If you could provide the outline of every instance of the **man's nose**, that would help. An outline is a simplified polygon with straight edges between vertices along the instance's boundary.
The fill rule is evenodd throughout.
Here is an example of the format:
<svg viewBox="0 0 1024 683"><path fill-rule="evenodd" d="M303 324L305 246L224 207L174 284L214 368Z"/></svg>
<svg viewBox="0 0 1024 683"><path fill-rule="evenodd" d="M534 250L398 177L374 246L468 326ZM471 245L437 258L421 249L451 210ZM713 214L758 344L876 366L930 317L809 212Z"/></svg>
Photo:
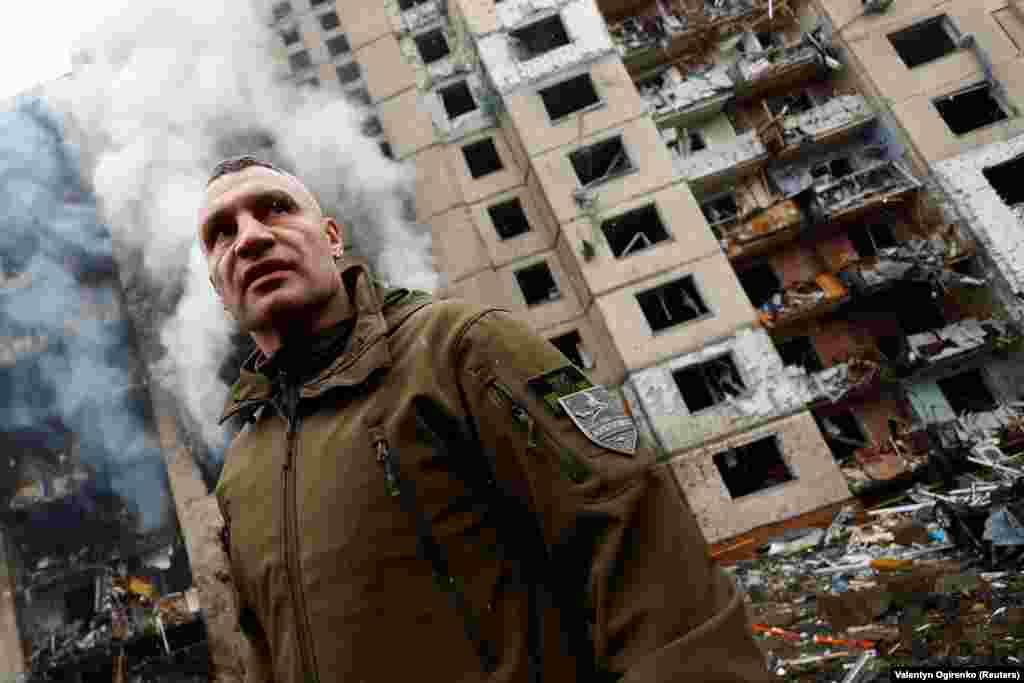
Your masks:
<svg viewBox="0 0 1024 683"><path fill-rule="evenodd" d="M238 223L238 232L235 249L238 256L244 258L253 258L257 257L272 246L275 240L272 230L263 223L247 212L243 212L237 219Z"/></svg>

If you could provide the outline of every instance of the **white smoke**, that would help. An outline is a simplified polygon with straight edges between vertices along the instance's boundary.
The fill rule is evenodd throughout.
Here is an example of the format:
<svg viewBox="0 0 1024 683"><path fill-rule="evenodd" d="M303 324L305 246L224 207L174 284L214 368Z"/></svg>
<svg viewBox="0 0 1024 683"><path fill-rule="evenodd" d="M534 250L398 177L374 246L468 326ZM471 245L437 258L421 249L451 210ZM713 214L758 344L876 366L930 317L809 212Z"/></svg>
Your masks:
<svg viewBox="0 0 1024 683"><path fill-rule="evenodd" d="M268 135L274 140L276 155L317 194L326 212L351 225L354 248L369 259L384 280L433 291L440 281L430 256L430 234L403 219L403 198L411 195L411 171L382 157L376 144L360 132L361 111L338 97L340 91L299 89L282 78L288 69L274 35L246 0L176 0L136 9L130 8L83 40L80 51L88 58L77 65L74 77L54 85L49 100L70 114L82 139L101 210L121 248L138 258L150 283L163 292L183 287L183 295L160 335L167 352L161 378L203 428L203 437L218 449L224 436L215 421L228 388L219 382L216 371L228 352L232 326L212 292L195 240L196 221L208 172L223 156L249 151L242 142Z"/></svg>

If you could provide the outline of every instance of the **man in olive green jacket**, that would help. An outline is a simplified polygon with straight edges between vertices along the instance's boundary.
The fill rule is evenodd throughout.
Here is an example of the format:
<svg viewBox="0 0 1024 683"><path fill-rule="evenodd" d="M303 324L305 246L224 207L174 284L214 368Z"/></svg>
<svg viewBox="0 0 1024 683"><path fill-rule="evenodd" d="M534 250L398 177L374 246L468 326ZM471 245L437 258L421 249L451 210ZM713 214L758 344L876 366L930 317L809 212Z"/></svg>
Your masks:
<svg viewBox="0 0 1024 683"><path fill-rule="evenodd" d="M379 290L364 263L344 256L338 226L297 178L248 157L221 164L209 183L199 230L213 284L228 311L259 347L244 366L221 419L242 415L246 423L230 447L216 494L227 524L227 541L240 603L241 626L250 643L249 681L388 683L410 681L447 683L768 681L763 658L749 632L740 592L710 559L701 532L665 466L656 463L620 398L587 380L556 348L507 311L403 289Z"/></svg>

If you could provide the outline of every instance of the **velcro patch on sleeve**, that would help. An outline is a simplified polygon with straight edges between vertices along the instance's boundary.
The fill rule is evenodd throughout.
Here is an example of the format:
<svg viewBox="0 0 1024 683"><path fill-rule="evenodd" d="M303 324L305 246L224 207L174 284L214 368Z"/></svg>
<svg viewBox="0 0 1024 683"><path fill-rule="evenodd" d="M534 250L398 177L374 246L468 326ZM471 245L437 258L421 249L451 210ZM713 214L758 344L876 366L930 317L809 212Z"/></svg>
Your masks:
<svg viewBox="0 0 1024 683"><path fill-rule="evenodd" d="M635 454L638 437L638 429L635 422L626 411L624 401L602 386L595 386L558 399L577 427L594 443L604 448L631 456Z"/></svg>
<svg viewBox="0 0 1024 683"><path fill-rule="evenodd" d="M564 397L590 388L594 386L580 370L572 365L566 365L529 379L527 385L530 391L547 406L552 413L559 417L564 417L566 414L559 400Z"/></svg>

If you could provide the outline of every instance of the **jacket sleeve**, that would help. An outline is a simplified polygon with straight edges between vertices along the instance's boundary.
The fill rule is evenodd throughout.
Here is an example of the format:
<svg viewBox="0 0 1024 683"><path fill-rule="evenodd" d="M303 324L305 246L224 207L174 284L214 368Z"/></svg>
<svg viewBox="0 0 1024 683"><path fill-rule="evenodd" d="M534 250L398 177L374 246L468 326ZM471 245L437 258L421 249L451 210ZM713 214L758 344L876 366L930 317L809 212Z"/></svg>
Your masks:
<svg viewBox="0 0 1024 683"><path fill-rule="evenodd" d="M763 656L751 635L741 595L734 582L710 559L707 544L667 465L657 463L651 449L638 440L633 455L606 448L588 438L567 413L559 413L528 380L569 365L569 361L550 343L509 313L492 310L473 321L457 344L457 366L464 399L484 447L494 453L495 476L502 487L526 502L538 519L549 553L558 559L568 547L578 548L572 557L585 567L584 587L595 654L608 672L621 674L627 683L698 680L711 681L770 681ZM620 430L622 413L618 423L596 423ZM619 406L632 425L632 418L620 400ZM581 547L579 536L589 538Z"/></svg>

